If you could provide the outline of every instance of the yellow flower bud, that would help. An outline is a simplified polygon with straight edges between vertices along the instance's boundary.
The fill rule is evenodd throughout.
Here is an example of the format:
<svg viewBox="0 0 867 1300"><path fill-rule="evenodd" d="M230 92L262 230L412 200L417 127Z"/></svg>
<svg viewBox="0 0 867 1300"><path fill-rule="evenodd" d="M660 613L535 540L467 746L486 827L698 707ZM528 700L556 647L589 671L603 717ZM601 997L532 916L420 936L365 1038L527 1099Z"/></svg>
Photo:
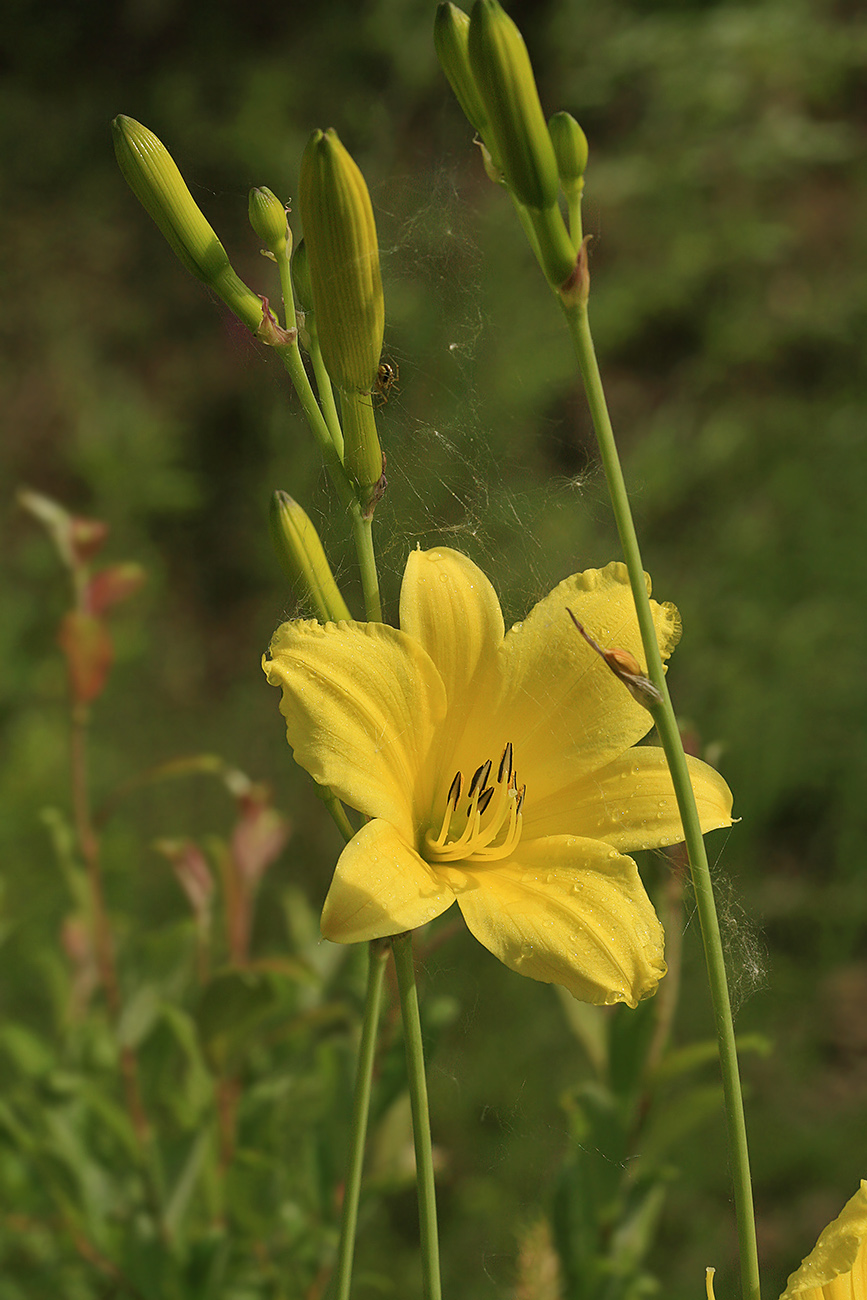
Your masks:
<svg viewBox="0 0 867 1300"><path fill-rule="evenodd" d="M560 182L566 195L580 195L584 185L584 174L587 165L589 149L586 135L575 118L567 112L561 111L551 116L548 125L557 163Z"/></svg>
<svg viewBox="0 0 867 1300"><path fill-rule="evenodd" d="M303 508L285 491L276 491L271 499L270 518L271 535L281 566L301 599L309 597L321 622L349 620L351 615L338 588L317 531Z"/></svg>
<svg viewBox="0 0 867 1300"><path fill-rule="evenodd" d="M299 198L319 340L325 365L337 387L347 392L369 393L374 385L382 351L384 328L384 307L375 224L369 194L361 172L333 130L315 132L308 143L301 164Z"/></svg>
<svg viewBox="0 0 867 1300"><path fill-rule="evenodd" d="M251 189L248 202L248 211L250 223L254 231L275 258L286 256L287 246L291 247L291 233L288 226L287 211L270 189L263 187Z"/></svg>
<svg viewBox="0 0 867 1300"><path fill-rule="evenodd" d="M531 208L546 209L557 203L559 181L554 150L542 110L528 53L520 31L496 0L476 0L472 11L468 39L469 58L475 83L488 121L487 142L497 157L509 185L521 203Z"/></svg>
<svg viewBox="0 0 867 1300"><path fill-rule="evenodd" d="M467 14L448 0L442 0L438 7L435 20L434 37L435 49L441 66L468 121L482 137L487 137L489 129L488 118L471 68L468 48L470 20Z"/></svg>
<svg viewBox="0 0 867 1300"><path fill-rule="evenodd" d="M221 243L193 199L175 163L162 143L152 132L132 118L119 115L112 123L115 150L119 166L131 189L153 219L187 270L210 287L254 333L261 322L263 313L261 300L236 275Z"/></svg>

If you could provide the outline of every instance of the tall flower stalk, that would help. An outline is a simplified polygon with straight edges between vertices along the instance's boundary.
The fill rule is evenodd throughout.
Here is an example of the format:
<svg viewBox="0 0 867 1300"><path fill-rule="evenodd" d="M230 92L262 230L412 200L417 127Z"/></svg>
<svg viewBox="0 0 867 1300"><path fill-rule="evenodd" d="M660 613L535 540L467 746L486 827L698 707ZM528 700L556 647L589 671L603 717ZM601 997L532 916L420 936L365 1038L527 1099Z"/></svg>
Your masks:
<svg viewBox="0 0 867 1300"><path fill-rule="evenodd" d="M657 726L676 793L699 915L715 1018L733 1174L744 1300L759 1300L760 1284L746 1128L731 1008L717 914L701 826L682 741L665 680L631 508L593 344L588 315L589 279L586 242L581 229L580 205L587 154L585 138L558 114L547 129L538 104L535 81L521 34L496 0L477 0L469 18L450 3L441 3L437 15L438 47L443 67L461 102L481 106L471 120L491 155L499 159L501 181L508 189L540 266L562 309L583 380L634 599L652 693L646 702ZM563 236L559 207L552 211L551 182L552 164L565 195L570 219L571 268L563 269ZM539 207L545 204L546 222L539 221Z"/></svg>

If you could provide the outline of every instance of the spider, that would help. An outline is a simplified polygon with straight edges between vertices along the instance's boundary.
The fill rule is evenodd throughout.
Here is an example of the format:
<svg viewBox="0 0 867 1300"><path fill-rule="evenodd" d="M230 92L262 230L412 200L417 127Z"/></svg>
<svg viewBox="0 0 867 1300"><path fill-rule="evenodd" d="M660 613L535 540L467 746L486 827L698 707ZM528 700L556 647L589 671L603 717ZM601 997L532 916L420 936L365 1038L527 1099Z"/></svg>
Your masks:
<svg viewBox="0 0 867 1300"><path fill-rule="evenodd" d="M393 388L397 391L396 385L399 375L397 364L382 360L379 365L374 386L375 391L378 395L382 404L388 401L388 394Z"/></svg>

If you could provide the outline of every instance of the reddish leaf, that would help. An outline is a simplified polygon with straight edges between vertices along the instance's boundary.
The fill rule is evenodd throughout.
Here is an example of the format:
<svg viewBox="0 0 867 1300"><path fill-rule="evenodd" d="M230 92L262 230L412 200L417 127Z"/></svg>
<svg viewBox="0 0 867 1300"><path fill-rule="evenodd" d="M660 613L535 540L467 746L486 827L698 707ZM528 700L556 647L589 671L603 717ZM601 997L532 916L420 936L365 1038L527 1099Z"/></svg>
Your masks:
<svg viewBox="0 0 867 1300"><path fill-rule="evenodd" d="M77 703L87 703L96 698L102 692L113 661L113 645L107 629L103 621L93 615L77 610L71 610L62 619L58 632L58 642L67 659L72 695Z"/></svg>
<svg viewBox="0 0 867 1300"><path fill-rule="evenodd" d="M87 607L93 615L100 615L113 606L126 599L143 585L146 575L142 566L133 562L126 562L105 567L88 582L85 599Z"/></svg>
<svg viewBox="0 0 867 1300"><path fill-rule="evenodd" d="M70 539L75 559L78 564L83 565L90 561L101 549L109 533L109 525L101 520L75 516L70 516Z"/></svg>
<svg viewBox="0 0 867 1300"><path fill-rule="evenodd" d="M204 924L209 913L215 886L213 876L205 855L197 844L191 840L159 840L155 846L170 862L176 877L188 899L198 921Z"/></svg>
<svg viewBox="0 0 867 1300"><path fill-rule="evenodd" d="M233 831L231 842L231 852L241 876L250 888L255 889L267 868L279 854L289 837L291 825L284 816L271 807L267 791L262 786L251 786L250 791L239 799L240 817Z"/></svg>

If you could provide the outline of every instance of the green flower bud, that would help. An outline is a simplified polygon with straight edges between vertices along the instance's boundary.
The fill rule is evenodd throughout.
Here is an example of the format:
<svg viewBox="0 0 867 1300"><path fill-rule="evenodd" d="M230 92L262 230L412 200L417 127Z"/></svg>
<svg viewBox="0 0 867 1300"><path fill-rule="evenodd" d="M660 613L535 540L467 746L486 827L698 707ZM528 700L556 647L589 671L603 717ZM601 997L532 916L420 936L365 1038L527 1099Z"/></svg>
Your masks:
<svg viewBox="0 0 867 1300"><path fill-rule="evenodd" d="M586 135L575 118L566 111L553 114L548 123L550 135L555 153L560 181L563 189L567 196L580 194L583 189L589 149Z"/></svg>
<svg viewBox="0 0 867 1300"><path fill-rule="evenodd" d="M489 133L488 118L471 68L468 45L469 41L470 18L465 12L447 0L442 0L438 7L435 20L434 37L435 48L440 64L465 115L478 134L484 137Z"/></svg>
<svg viewBox="0 0 867 1300"><path fill-rule="evenodd" d="M526 208L534 233L543 270L552 287L559 288L574 272L576 253L557 204L560 184L554 148L542 110L528 53L518 28L496 0L476 0L471 14L468 47L472 72L489 120L487 142L497 158L508 185L517 200Z"/></svg>
<svg viewBox="0 0 867 1300"><path fill-rule="evenodd" d="M248 211L250 223L254 231L275 258L286 256L287 245L291 246L291 233L288 228L287 211L270 189L263 187L251 189L248 202Z"/></svg>
<svg viewBox="0 0 867 1300"><path fill-rule="evenodd" d="M333 381L342 391L370 393L374 385L382 350L384 327L384 307L375 224L369 194L361 172L333 130L315 132L308 143L301 164L299 195L315 314L324 363Z"/></svg>
<svg viewBox="0 0 867 1300"><path fill-rule="evenodd" d="M344 440L344 466L355 484L364 515L370 517L385 489L384 459L378 437L371 394L342 391L341 396L341 411Z"/></svg>
<svg viewBox="0 0 867 1300"><path fill-rule="evenodd" d="M559 187L556 158L540 103L530 59L520 31L496 0L476 0L471 15L468 43L470 66L489 124L485 138L496 157L515 196L526 206L539 209L549 208L557 202Z"/></svg>
<svg viewBox="0 0 867 1300"><path fill-rule="evenodd" d="M297 300L306 314L313 311L313 300L306 241L302 239L296 247L292 260L292 281Z"/></svg>
<svg viewBox="0 0 867 1300"><path fill-rule="evenodd" d="M338 588L317 531L303 508L284 491L276 491L272 497L270 511L270 527L272 539L282 568L300 597L310 597L320 622L349 620L351 615Z"/></svg>
<svg viewBox="0 0 867 1300"><path fill-rule="evenodd" d="M158 138L144 126L129 117L119 115L112 123L115 150L119 166L131 189L153 219L187 270L219 295L231 310L255 333L261 321L263 313L261 300L236 275L221 243L193 199L173 159Z"/></svg>

